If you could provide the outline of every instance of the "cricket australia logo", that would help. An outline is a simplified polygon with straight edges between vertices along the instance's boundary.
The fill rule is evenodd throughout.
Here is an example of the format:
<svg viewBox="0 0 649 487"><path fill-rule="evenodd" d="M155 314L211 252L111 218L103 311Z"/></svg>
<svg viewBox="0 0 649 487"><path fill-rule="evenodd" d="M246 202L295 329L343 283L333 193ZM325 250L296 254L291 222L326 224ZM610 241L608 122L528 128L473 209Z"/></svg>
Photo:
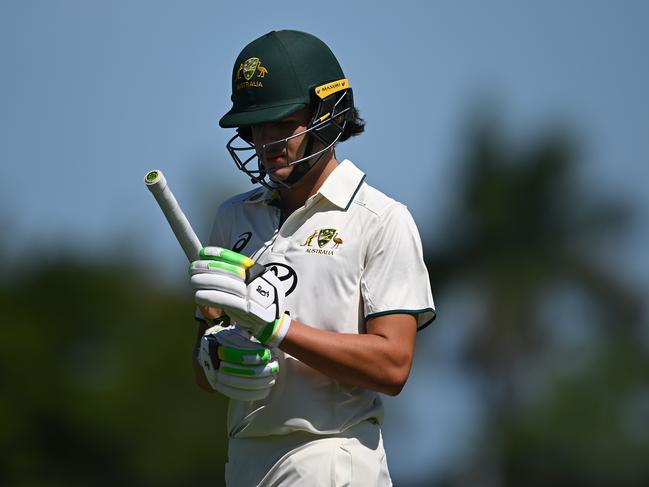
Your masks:
<svg viewBox="0 0 649 487"><path fill-rule="evenodd" d="M337 249L343 244L343 240L339 235L335 228L323 228L325 229L315 230L309 235L301 246L307 247L306 253L314 253L328 255L334 255L333 249ZM315 238L316 240L318 248L311 247ZM332 242L334 243L329 248L325 248Z"/></svg>
<svg viewBox="0 0 649 487"><path fill-rule="evenodd" d="M268 69L262 65L260 58L256 57L252 57L241 63L236 73L235 79L238 83L235 85L237 90L244 88L263 88L263 83L258 80L251 80L256 73L256 78L264 78L268 73ZM243 76L244 81L238 82Z"/></svg>

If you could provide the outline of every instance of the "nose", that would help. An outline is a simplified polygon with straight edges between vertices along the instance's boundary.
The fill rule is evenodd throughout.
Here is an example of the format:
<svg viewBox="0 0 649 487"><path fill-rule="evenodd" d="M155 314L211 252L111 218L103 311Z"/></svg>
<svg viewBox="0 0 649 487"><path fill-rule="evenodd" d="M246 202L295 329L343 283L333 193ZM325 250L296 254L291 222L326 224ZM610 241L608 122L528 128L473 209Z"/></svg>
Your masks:
<svg viewBox="0 0 649 487"><path fill-rule="evenodd" d="M285 146L285 139L286 135L281 133L274 124L268 124L253 128L253 142L257 150L258 154L264 153L267 156L275 154L284 150Z"/></svg>
<svg viewBox="0 0 649 487"><path fill-rule="evenodd" d="M252 126L252 132L253 140L256 146L259 147L274 141L277 140L276 134L274 132L272 124L262 124L264 125Z"/></svg>

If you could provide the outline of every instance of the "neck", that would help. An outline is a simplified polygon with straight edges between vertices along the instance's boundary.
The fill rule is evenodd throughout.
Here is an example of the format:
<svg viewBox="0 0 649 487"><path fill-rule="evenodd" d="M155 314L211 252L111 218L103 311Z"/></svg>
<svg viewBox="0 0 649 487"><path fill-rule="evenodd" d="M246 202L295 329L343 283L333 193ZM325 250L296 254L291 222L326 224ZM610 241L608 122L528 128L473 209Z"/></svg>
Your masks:
<svg viewBox="0 0 649 487"><path fill-rule="evenodd" d="M321 161L306 174L303 179L290 188L279 188L282 213L286 219L291 214L298 208L304 205L307 199L316 193L330 174L339 164L332 151L328 156L326 160Z"/></svg>

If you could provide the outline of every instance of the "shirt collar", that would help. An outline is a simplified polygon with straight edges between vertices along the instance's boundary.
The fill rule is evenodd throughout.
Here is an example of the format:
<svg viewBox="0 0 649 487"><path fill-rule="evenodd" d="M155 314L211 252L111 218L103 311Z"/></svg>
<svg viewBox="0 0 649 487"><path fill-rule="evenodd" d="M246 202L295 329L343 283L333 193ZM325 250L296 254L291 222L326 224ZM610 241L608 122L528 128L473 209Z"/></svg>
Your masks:
<svg viewBox="0 0 649 487"><path fill-rule="evenodd" d="M363 182L365 178L365 174L350 161L345 158L334 170L327 178L318 191L319 193L333 204L343 210L347 210Z"/></svg>
<svg viewBox="0 0 649 487"><path fill-rule="evenodd" d="M340 209L347 210L363 182L365 178L365 174L350 161L345 159L335 168L322 185L316 194L322 196ZM256 204L261 203L272 206L279 206L279 194L277 190L271 190L267 188L258 188L258 190L253 192L245 201L245 203Z"/></svg>

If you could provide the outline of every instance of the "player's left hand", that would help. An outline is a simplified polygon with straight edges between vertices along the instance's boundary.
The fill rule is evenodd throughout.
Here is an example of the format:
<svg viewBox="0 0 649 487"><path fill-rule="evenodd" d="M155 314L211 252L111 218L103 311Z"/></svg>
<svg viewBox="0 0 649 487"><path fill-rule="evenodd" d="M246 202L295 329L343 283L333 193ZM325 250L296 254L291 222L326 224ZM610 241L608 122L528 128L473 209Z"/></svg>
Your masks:
<svg viewBox="0 0 649 487"><path fill-rule="evenodd" d="M231 326L227 327L216 325L206 330L201 339L197 359L203 369L206 378L213 389L232 399L243 401L252 401L264 399L270 392L275 382L279 369L278 361L269 348L258 343L252 342L246 332Z"/></svg>
<svg viewBox="0 0 649 487"><path fill-rule="evenodd" d="M291 318L285 311L285 290L282 283L273 272L267 271L248 257L230 250L217 247L206 247L200 250L200 260L192 262L189 270L197 304L220 308L239 326L247 330L263 344L272 347L278 346L290 328Z"/></svg>

